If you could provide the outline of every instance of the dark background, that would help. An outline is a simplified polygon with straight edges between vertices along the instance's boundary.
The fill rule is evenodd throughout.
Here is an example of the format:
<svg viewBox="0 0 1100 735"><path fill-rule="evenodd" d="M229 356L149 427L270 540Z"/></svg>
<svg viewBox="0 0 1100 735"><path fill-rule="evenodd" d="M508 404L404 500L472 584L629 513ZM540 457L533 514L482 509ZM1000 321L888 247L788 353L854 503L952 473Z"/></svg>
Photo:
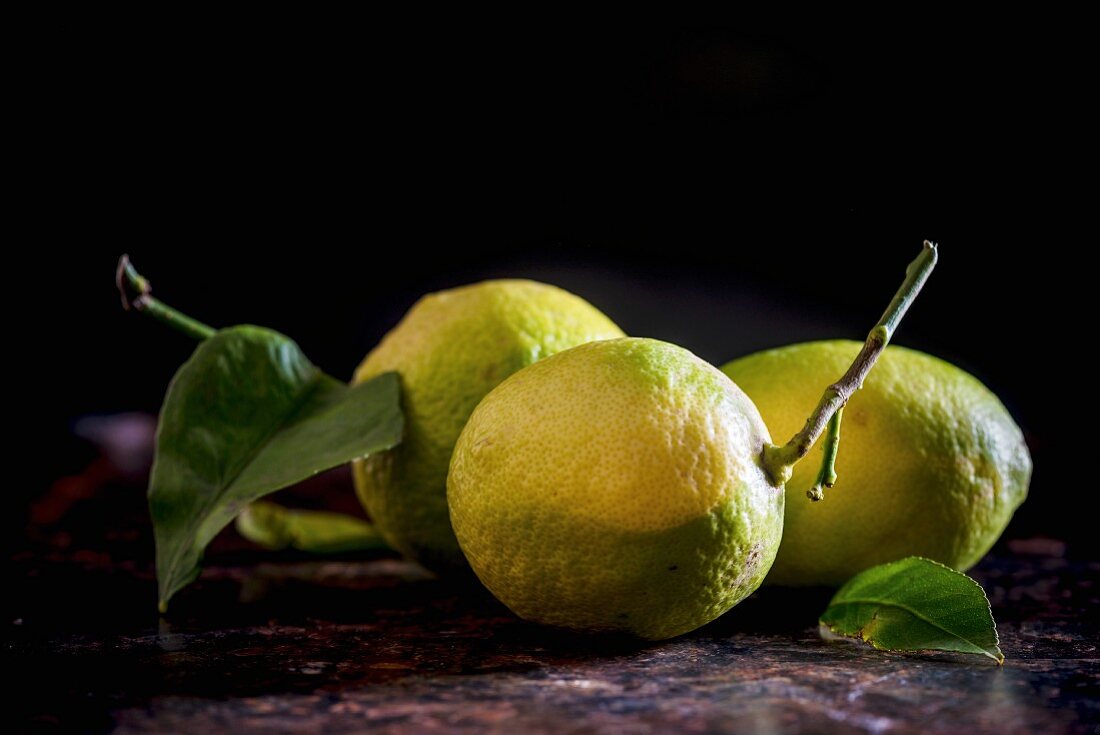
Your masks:
<svg viewBox="0 0 1100 735"><path fill-rule="evenodd" d="M196 36L59 34L41 52L21 150L30 158L19 200L33 219L33 237L21 255L35 264L22 303L38 409L30 418L31 453L50 448L12 492L16 540L28 526L26 508L63 476L82 472L96 452L71 430L81 415L156 410L170 376L193 348L186 338L120 308L112 277L118 254L128 252L165 301L212 325L258 322L289 334L328 372L343 378L421 293L490 277L521 276L554 282L591 300L631 334L671 340L718 364L761 348L816 338L861 338L878 317L924 237L940 243L941 263L895 340L946 358L978 376L1003 399L1028 436L1036 466L1031 495L1007 537L1051 536L1068 540L1072 552L1094 547L1082 513L1066 512L1063 500L1077 482L1056 448L1065 431L1059 420L1085 371L1066 359L1065 325L1077 274L1075 221L1086 202L1062 182L1077 169L1080 89L1069 76L1081 47L1041 35L940 22L934 32L906 26L806 22L802 26L537 34L521 26L484 37L377 27L369 35L245 32Z"/></svg>

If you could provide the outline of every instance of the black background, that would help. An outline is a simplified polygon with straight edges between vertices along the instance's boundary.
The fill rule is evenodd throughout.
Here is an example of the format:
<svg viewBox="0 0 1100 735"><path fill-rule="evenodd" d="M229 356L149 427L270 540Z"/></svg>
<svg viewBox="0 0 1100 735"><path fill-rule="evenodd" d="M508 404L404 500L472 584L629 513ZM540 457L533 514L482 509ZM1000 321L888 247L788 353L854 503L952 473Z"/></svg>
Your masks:
<svg viewBox="0 0 1100 735"><path fill-rule="evenodd" d="M84 414L156 409L169 379L192 347L185 338L120 309L112 278L117 255L127 251L164 300L212 325L257 322L290 334L327 371L343 378L418 296L427 291L496 276L527 276L556 283L591 300L631 334L672 340L717 363L762 348L813 338L863 338L926 237L940 242L942 262L897 335L897 343L933 352L976 374L1003 399L1025 431L1037 465L1031 494L1008 536L1048 535L1069 540L1071 551L1091 543L1084 513L1066 512L1064 500L1082 480L1061 453L1071 438L1062 423L1066 405L1083 407L1083 370L1063 334L1084 240L1073 224L1088 203L1064 181L1079 175L1080 89L1069 75L1082 48L1042 31L934 23L935 30L866 19L860 24L806 22L768 28L747 24L682 31L537 32L524 25L482 35L379 27L269 32L256 28L192 35L58 33L37 57L18 150L28 163L16 202L28 233L18 259L19 325L38 402L20 445L44 457L10 495L20 507L63 474L79 471L91 451L70 434L73 419Z"/></svg>

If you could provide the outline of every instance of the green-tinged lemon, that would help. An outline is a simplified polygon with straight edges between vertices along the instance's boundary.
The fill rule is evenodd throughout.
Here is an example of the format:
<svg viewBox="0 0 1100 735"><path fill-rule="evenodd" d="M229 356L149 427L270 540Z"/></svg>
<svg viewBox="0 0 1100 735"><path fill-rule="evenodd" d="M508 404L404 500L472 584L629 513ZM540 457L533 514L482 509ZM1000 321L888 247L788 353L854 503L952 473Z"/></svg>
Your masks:
<svg viewBox="0 0 1100 735"><path fill-rule="evenodd" d="M1022 433L998 398L973 376L940 359L913 350L890 346L845 408L836 470L839 479L821 503L811 503L805 496L817 473L816 461L800 462L788 484L784 538L767 583L787 585L838 585L868 567L914 555L930 558L962 571L972 566L990 549L1026 496L1032 464ZM787 437L798 430L820 398L822 387L844 373L862 347L853 341L823 341L773 349L736 360L721 368L752 398L774 436Z"/></svg>
<svg viewBox="0 0 1100 735"><path fill-rule="evenodd" d="M362 382L388 370L400 373L407 434L399 447L354 464L357 493L385 540L402 553L435 571L466 566L449 523L445 492L448 465L456 439L476 405L489 391L514 372L542 358L586 342L623 336L621 330L608 318L584 300L557 287L525 280L493 280L428 295L419 300L392 331L368 354L356 372L354 382Z"/></svg>
<svg viewBox="0 0 1100 735"><path fill-rule="evenodd" d="M496 387L476 408L460 437L452 457L447 493L454 530L471 567L488 589L515 613L529 620L581 630L628 631L653 640L686 633L721 615L757 588L772 563L782 532L783 494L760 466L760 453L770 434L749 398L720 371L680 347L650 339L624 338L581 345L524 368Z"/></svg>

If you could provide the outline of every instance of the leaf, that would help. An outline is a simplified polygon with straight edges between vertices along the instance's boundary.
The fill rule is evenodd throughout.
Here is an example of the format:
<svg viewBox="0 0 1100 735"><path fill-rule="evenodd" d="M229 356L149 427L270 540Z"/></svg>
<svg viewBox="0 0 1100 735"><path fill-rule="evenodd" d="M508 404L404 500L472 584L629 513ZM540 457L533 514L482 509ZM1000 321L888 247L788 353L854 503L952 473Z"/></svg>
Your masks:
<svg viewBox="0 0 1100 735"><path fill-rule="evenodd" d="M308 552L322 554L389 548L375 527L363 519L338 513L308 510L288 509L275 503L264 501L257 501L248 506L236 519L236 529L245 538L270 550L277 550L290 547Z"/></svg>
<svg viewBox="0 0 1100 735"><path fill-rule="evenodd" d="M980 585L972 579L937 562L918 557L911 557L874 567L854 576L837 592L820 618L820 622L834 634L862 639L879 650L935 650L984 655L1002 664L1004 657L998 646L999 640L988 600Z"/></svg>
<svg viewBox="0 0 1100 735"><path fill-rule="evenodd" d="M386 373L353 388L323 373L305 357L293 340L273 331L251 325L223 329L199 344L192 356L177 372L168 389L158 424L155 456L148 495L155 536L160 610L164 611L171 596L198 576L202 553L213 537L252 501L325 470L394 446L401 440L404 422L399 403L399 383L396 374Z"/></svg>

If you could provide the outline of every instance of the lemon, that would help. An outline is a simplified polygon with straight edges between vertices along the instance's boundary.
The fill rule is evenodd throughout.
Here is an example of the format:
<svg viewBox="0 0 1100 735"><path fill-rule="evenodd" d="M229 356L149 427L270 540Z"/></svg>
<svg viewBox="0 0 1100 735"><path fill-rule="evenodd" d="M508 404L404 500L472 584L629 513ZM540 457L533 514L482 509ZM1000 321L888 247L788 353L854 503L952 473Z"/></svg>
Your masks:
<svg viewBox="0 0 1100 735"><path fill-rule="evenodd" d="M401 378L403 410L406 416L406 435L398 448L354 464L357 494L385 541L405 555L436 571L466 566L449 523L445 492L447 469L454 444L473 409L487 392L514 372L546 356L588 341L622 336L621 330L608 318L584 300L557 287L525 280L493 280L427 295L420 299L359 366L353 382L361 382L387 371L396 371Z"/></svg>
<svg viewBox="0 0 1100 735"><path fill-rule="evenodd" d="M972 566L989 550L1027 495L1032 463L1021 432L999 399L978 380L953 365L918 351L890 346L845 408L836 470L839 479L821 503L811 503L805 496L818 470L815 453L797 466L787 488L785 535L767 583L789 585L839 585L865 568L912 555L925 556L962 571ZM798 431L820 398L822 388L844 373L862 347L853 341L825 341L781 347L736 360L721 368L751 397L772 432L782 439Z"/></svg>
<svg viewBox="0 0 1100 735"><path fill-rule="evenodd" d="M583 630L628 631L652 640L686 633L719 616L757 588L771 564L782 533L783 495L760 466L759 456L770 435L750 399L720 371L680 347L650 339L625 338L581 345L520 370L488 394L475 410L460 437L451 462L447 495L455 534L474 572L492 593L519 616L532 621Z"/></svg>

